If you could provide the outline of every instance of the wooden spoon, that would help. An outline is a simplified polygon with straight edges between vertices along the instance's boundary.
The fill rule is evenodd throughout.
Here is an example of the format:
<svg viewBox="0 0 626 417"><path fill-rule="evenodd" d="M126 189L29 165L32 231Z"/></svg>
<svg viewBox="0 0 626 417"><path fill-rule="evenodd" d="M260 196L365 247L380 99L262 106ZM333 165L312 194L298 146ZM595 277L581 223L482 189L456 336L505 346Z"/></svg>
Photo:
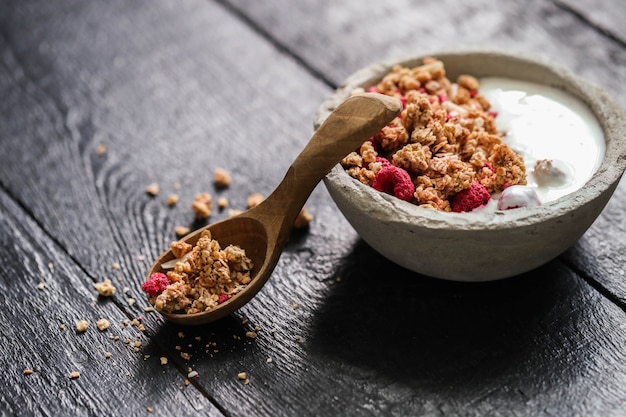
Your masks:
<svg viewBox="0 0 626 417"><path fill-rule="evenodd" d="M193 314L160 312L170 321L187 325L198 325L214 321L232 313L247 303L262 288L274 269L297 216L310 194L323 177L344 157L393 120L400 112L402 107L399 100L380 94L364 93L352 96L338 106L317 130L308 143L289 168L284 178L272 194L256 206L236 216L211 224L184 237L185 242L195 245L203 230L209 229L213 239L217 240L222 248L232 244L241 247L254 263L251 282L240 292L211 310ZM148 273L148 277L154 272L165 272L160 265L176 258L168 249L158 257Z"/></svg>

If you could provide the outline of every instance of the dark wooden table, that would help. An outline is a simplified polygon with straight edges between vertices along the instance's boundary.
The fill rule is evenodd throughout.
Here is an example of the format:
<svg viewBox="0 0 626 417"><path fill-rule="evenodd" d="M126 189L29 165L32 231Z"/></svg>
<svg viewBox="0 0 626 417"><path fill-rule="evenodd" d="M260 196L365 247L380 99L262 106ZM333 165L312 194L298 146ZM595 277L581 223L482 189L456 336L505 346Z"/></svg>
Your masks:
<svg viewBox="0 0 626 417"><path fill-rule="evenodd" d="M603 214L575 246L551 263L517 278L482 284L459 284L418 276L388 262L359 239L320 184L305 206L315 217L308 230L294 233L271 279L256 299L236 314L211 325L181 328L150 312L139 288L151 261L175 239L175 226L198 227L189 204L199 191L228 197L232 208L244 208L249 193L269 194L310 136L316 109L352 71L381 59L440 49L483 46L537 55L561 64L606 89L621 105L626 106L626 1L614 0L341 1L147 0L143 1L5 0L0 2L0 360L1 370L0 415L172 415L251 416L438 415L595 416L626 415L626 184L622 182ZM233 185L222 191L213 188L212 172L220 166L232 173ZM117 289L112 298L99 297L93 285L109 277ZM146 185L155 182L161 187L156 198L145 194ZM74 323L82 318L91 324L86 332L77 334ZM111 328L100 332L95 325L99 318L108 318ZM181 197L177 205L169 208L166 197L173 192ZM229 212L215 210L208 222L224 218Z"/></svg>

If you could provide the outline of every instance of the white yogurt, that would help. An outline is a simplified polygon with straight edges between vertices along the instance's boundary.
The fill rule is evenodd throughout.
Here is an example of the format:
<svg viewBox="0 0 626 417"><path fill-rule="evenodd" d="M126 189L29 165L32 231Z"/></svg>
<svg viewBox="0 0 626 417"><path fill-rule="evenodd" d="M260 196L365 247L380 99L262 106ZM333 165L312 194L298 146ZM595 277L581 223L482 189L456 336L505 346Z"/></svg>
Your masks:
<svg viewBox="0 0 626 417"><path fill-rule="evenodd" d="M493 110L497 112L496 125L499 130L505 133L503 140L524 158L527 174L528 186L533 187L542 203L551 201L577 190L583 186L599 168L605 153L605 140L601 126L588 106L576 97L555 88L528 82L501 78L485 78L481 80L480 91L490 102ZM535 168L538 161L540 161L537 171Z"/></svg>

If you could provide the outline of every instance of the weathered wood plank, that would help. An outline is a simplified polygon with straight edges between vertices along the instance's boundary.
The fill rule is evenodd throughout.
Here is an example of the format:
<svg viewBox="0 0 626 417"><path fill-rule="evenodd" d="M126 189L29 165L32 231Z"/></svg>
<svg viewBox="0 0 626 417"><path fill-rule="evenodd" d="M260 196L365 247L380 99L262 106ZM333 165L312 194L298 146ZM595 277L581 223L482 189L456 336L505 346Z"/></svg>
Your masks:
<svg viewBox="0 0 626 417"><path fill-rule="evenodd" d="M619 0L609 0L604 2L600 8L596 1L590 0L555 0L556 4L573 11L593 25L597 26L599 30L603 31L614 37L624 45L626 42L626 28L623 23L626 21L626 3Z"/></svg>
<svg viewBox="0 0 626 417"><path fill-rule="evenodd" d="M131 307L119 291L115 298L116 312L109 303L111 318L144 315L149 348L163 351L179 369L200 372L192 381L201 393L230 415L479 415L492 414L537 415L618 415L624 400L626 326L623 312L557 261L518 279L483 285L458 285L418 277L386 261L361 242L320 187L308 202L316 218L309 231L294 235L271 280L255 300L236 315L215 324L189 329L159 322L156 315L143 313L138 286L148 265L137 257L152 258L172 240L174 225L194 224L188 205L195 192L212 191L211 170L221 165L233 172L234 185L222 193L241 209L249 192L269 193L309 136L314 108L332 90L300 64L307 63L336 82L377 55L402 53L419 35L407 30L415 20L434 37L436 26L415 12L383 6L364 8L357 2L335 5L270 2L246 5L247 15L285 48L280 50L219 4L203 1L126 3L76 2L5 3L0 5L2 122L0 184L37 222L30 232L14 225L8 241L46 231L32 253L46 253L50 244L59 252L58 262L89 300L92 280L110 276L139 301ZM500 46L521 43L530 50L549 41L548 53L557 49L556 29L539 19L538 2L531 2L531 12L512 2L491 12L498 24L481 35L474 6L441 9L432 2L422 6L442 18L456 12L453 26L431 46L439 48L459 32L476 44L503 32ZM206 399L193 400L186 389L179 394L179 377L168 367L172 379L160 379L161 366L119 346L120 368L139 378L152 374L151 385L172 408L209 407ZM582 30L579 20L548 7L549 23ZM153 180L161 184L161 194L152 200L142 190ZM164 200L171 191L181 195L180 204L170 209ZM101 395L80 391L77 401L90 404L88 395ZM108 146L105 156L94 153L99 143ZM9 263L11 272L21 272L20 264ZM54 351L52 358L66 358L64 351ZM259 327L255 340L244 334ZM249 385L236 377L246 371ZM121 270L110 269L113 261L121 263ZM111 385L111 396L124 389ZM85 355L97 355L90 344ZM216 211L212 221L227 215ZM32 397L45 389L34 387ZM13 338L16 329L4 330ZM99 340L96 332L84 335Z"/></svg>
<svg viewBox="0 0 626 417"><path fill-rule="evenodd" d="M87 272L76 263L4 193L0 192L0 305L0 341L0 366L4 371L0 396L0 415L60 416L69 413L77 416L110 415L144 415L150 406L158 415L196 415L200 412L215 416L222 415L213 404L192 386L184 387L185 371L178 369L173 361L166 365L160 365L161 350L136 326L123 324L128 318L112 300L99 297ZM90 327L83 333L77 333L75 325L78 320L87 320ZM110 327L100 332L96 324L100 318L108 319ZM80 372L79 379L70 380L70 372ZM32 374L26 375L25 370L32 370Z"/></svg>

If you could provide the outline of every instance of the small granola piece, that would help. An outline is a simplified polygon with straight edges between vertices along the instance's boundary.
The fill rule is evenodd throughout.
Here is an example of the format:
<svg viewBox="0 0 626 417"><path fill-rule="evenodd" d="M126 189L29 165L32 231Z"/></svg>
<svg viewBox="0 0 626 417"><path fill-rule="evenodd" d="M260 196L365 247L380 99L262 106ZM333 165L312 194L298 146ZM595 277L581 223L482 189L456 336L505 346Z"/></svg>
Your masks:
<svg viewBox="0 0 626 417"><path fill-rule="evenodd" d="M102 318L97 321L97 328L101 331L103 331L109 328L110 326L110 324L108 320L104 318Z"/></svg>
<svg viewBox="0 0 626 417"><path fill-rule="evenodd" d="M33 372L33 370L28 368L26 369L25 369L23 373L25 374L23 375L31 375Z"/></svg>
<svg viewBox="0 0 626 417"><path fill-rule="evenodd" d="M223 196L220 196L217 201L217 205L220 210L222 210L228 207L229 203L227 198Z"/></svg>
<svg viewBox="0 0 626 417"><path fill-rule="evenodd" d="M313 219L313 215L309 213L307 209L303 207L296 218L293 227L297 229L301 229L307 227L309 224Z"/></svg>
<svg viewBox="0 0 626 417"><path fill-rule="evenodd" d="M168 359L169 358L161 356L163 357L158 358L160 359L160 364L163 365L167 365L168 363Z"/></svg>
<svg viewBox="0 0 626 417"><path fill-rule="evenodd" d="M181 258L192 249L192 245L180 240L171 243L170 248L171 252L173 253L176 258Z"/></svg>
<svg viewBox="0 0 626 417"><path fill-rule="evenodd" d="M452 211L457 212L468 212L473 210L488 203L491 197L491 196L485 187L481 184L477 182L473 182L470 187L457 193L452 199L451 204Z"/></svg>
<svg viewBox="0 0 626 417"><path fill-rule="evenodd" d="M258 338L257 337L257 333L253 331L250 331L246 332L246 337L252 339Z"/></svg>
<svg viewBox="0 0 626 417"><path fill-rule="evenodd" d="M119 263L117 262L113 262L112 265L111 265L114 270L119 270L121 267Z"/></svg>
<svg viewBox="0 0 626 417"><path fill-rule="evenodd" d="M196 195L193 202L191 207L195 214L198 220L202 220L206 219L211 216L212 210L212 196L205 192Z"/></svg>
<svg viewBox="0 0 626 417"><path fill-rule="evenodd" d="M88 328L89 324L89 322L85 320L80 320L76 322L76 328L77 332L81 333L85 332Z"/></svg>
<svg viewBox="0 0 626 417"><path fill-rule="evenodd" d="M392 158L392 164L404 169L410 173L419 173L427 170L429 166L429 162L432 156L432 152L428 146L421 145L420 143L412 143L406 145L395 153Z"/></svg>
<svg viewBox="0 0 626 417"><path fill-rule="evenodd" d="M465 88L470 91L474 91L474 92L478 91L480 85L478 80L474 77L470 75L460 75L457 79L457 81L458 85Z"/></svg>
<svg viewBox="0 0 626 417"><path fill-rule="evenodd" d="M221 168L216 168L214 172L213 179L214 184L219 188L225 188L229 186L231 184L232 180L230 174L225 169Z"/></svg>
<svg viewBox="0 0 626 417"><path fill-rule="evenodd" d="M237 378L241 380L245 380L247 379L247 375L246 372L241 372L239 373L238 373L237 377L239 377Z"/></svg>
<svg viewBox="0 0 626 417"><path fill-rule="evenodd" d="M187 235L190 231L190 228L185 226L176 226L175 229L175 234L180 237Z"/></svg>
<svg viewBox="0 0 626 417"><path fill-rule="evenodd" d="M74 371L70 373L69 378L73 380L76 379L78 379L80 376L80 372L76 371Z"/></svg>
<svg viewBox="0 0 626 417"><path fill-rule="evenodd" d="M146 193L153 197L158 195L160 190L158 183L151 183L145 188Z"/></svg>
<svg viewBox="0 0 626 417"><path fill-rule="evenodd" d="M106 352L105 353L105 358L107 358L107 359L111 357L112 355L112 353L108 351Z"/></svg>
<svg viewBox="0 0 626 417"><path fill-rule="evenodd" d="M99 295L104 297L108 297L112 295L115 291L115 287L112 284L111 280L107 278L102 282L99 282L94 284L94 286Z"/></svg>
<svg viewBox="0 0 626 417"><path fill-rule="evenodd" d="M43 282L39 282L41 283L37 284L36 288L41 291L45 289L45 285L47 285Z"/></svg>
<svg viewBox="0 0 626 417"><path fill-rule="evenodd" d="M106 154L107 150L107 149L106 145L101 143L97 145L95 151L98 156L102 156Z"/></svg>
<svg viewBox="0 0 626 417"><path fill-rule="evenodd" d="M409 201L412 199L415 188L409 174L404 169L391 165L389 165L380 169L375 178L372 187L377 190L394 196L405 201Z"/></svg>
<svg viewBox="0 0 626 417"><path fill-rule="evenodd" d="M264 199L263 195L259 193L252 193L247 199L247 206L248 208L252 208L256 206L261 203Z"/></svg>
<svg viewBox="0 0 626 417"><path fill-rule="evenodd" d="M173 193L168 196L167 203L169 206L173 206L176 205L179 200L179 198L178 194Z"/></svg>

